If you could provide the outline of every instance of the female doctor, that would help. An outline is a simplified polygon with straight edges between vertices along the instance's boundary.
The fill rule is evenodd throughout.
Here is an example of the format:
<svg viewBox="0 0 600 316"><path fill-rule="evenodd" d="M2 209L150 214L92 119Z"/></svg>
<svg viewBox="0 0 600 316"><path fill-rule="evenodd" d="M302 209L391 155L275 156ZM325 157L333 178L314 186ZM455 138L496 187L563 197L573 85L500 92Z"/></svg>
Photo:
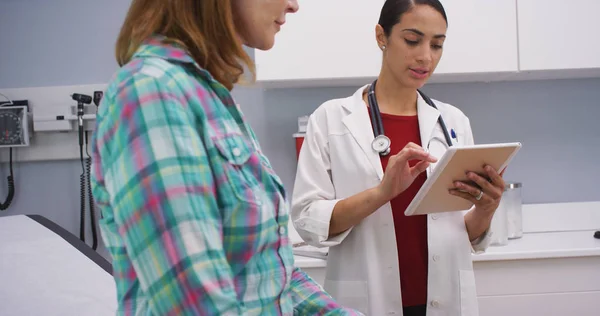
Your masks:
<svg viewBox="0 0 600 316"><path fill-rule="evenodd" d="M376 30L376 41L383 53L382 66L376 81L359 89L350 97L326 101L310 116L306 136L301 150L292 201L292 217L295 228L306 242L319 247L330 247L326 271L325 289L342 304L374 316L387 315L478 315L478 309L471 253L485 250L490 240L489 225L502 195L504 184L502 176L488 166L486 175L467 173L472 185L458 181L450 193L475 203L471 210L418 216L405 216L404 211L426 179L428 173L450 145L469 145L474 143L469 120L460 110L448 104L430 100L418 91L434 71L441 57L447 26L447 18L441 2L435 0L386 0Z"/></svg>

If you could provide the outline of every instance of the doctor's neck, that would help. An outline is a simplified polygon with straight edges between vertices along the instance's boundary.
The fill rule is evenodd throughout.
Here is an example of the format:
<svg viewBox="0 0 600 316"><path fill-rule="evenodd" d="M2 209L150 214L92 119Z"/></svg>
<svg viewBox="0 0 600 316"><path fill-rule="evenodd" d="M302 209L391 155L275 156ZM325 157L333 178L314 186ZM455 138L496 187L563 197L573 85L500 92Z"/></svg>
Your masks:
<svg viewBox="0 0 600 316"><path fill-rule="evenodd" d="M412 87L408 87L399 82L389 71L382 70L378 78L375 90L375 92L381 113L403 116L410 116L417 115L417 90Z"/></svg>

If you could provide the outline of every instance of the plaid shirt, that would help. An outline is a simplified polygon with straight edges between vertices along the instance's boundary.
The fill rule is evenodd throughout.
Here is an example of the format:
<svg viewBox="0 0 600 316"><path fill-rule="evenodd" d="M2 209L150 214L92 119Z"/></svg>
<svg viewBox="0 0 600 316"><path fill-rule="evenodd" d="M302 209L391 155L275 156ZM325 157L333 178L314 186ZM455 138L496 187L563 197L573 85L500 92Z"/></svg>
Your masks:
<svg viewBox="0 0 600 316"><path fill-rule="evenodd" d="M247 124L227 89L212 78L207 71L199 67L185 51L176 46L163 43L160 36L146 42L137 52L131 62L120 69L108 86L98 112L97 127L92 141L93 159L92 183L94 195L103 215L100 225L103 239L112 256L120 315L355 315L353 311L342 308L303 272L295 268L291 245L287 235L288 209L282 184L258 146L255 135Z"/></svg>

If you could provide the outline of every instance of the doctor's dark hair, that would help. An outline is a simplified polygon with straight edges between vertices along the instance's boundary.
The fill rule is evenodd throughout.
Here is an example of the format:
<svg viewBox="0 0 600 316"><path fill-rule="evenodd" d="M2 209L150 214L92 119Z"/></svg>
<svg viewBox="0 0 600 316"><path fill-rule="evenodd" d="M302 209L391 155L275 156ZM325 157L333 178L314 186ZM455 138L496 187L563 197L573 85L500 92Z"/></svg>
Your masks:
<svg viewBox="0 0 600 316"><path fill-rule="evenodd" d="M439 0L386 0L382 8L378 24L381 25L386 36L390 35L394 26L400 22L403 14L409 11L417 5L427 5L433 8L441 14L446 22L446 25L448 22L446 12Z"/></svg>

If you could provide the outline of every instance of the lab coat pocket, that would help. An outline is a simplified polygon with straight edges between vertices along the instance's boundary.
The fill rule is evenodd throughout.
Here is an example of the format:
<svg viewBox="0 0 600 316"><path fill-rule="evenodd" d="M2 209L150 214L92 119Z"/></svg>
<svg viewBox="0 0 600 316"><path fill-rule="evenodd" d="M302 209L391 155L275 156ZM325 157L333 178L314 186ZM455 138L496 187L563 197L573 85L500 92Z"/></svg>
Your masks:
<svg viewBox="0 0 600 316"><path fill-rule="evenodd" d="M367 313L369 305L368 301L367 282L359 281L336 281L325 279L325 289L338 303L344 307L355 309L365 314Z"/></svg>
<svg viewBox="0 0 600 316"><path fill-rule="evenodd" d="M260 159L247 142L242 135L234 134L216 136L211 139L224 161L220 164L215 164L215 174L217 179L221 179L224 183L218 183L218 188L229 187L233 193L239 200L257 205L261 204L260 194L261 190L260 182L257 180L261 177L262 166Z"/></svg>
<svg viewBox="0 0 600 316"><path fill-rule="evenodd" d="M460 270L460 296L461 312L461 316L479 316L478 308L476 288L475 281L474 270Z"/></svg>

